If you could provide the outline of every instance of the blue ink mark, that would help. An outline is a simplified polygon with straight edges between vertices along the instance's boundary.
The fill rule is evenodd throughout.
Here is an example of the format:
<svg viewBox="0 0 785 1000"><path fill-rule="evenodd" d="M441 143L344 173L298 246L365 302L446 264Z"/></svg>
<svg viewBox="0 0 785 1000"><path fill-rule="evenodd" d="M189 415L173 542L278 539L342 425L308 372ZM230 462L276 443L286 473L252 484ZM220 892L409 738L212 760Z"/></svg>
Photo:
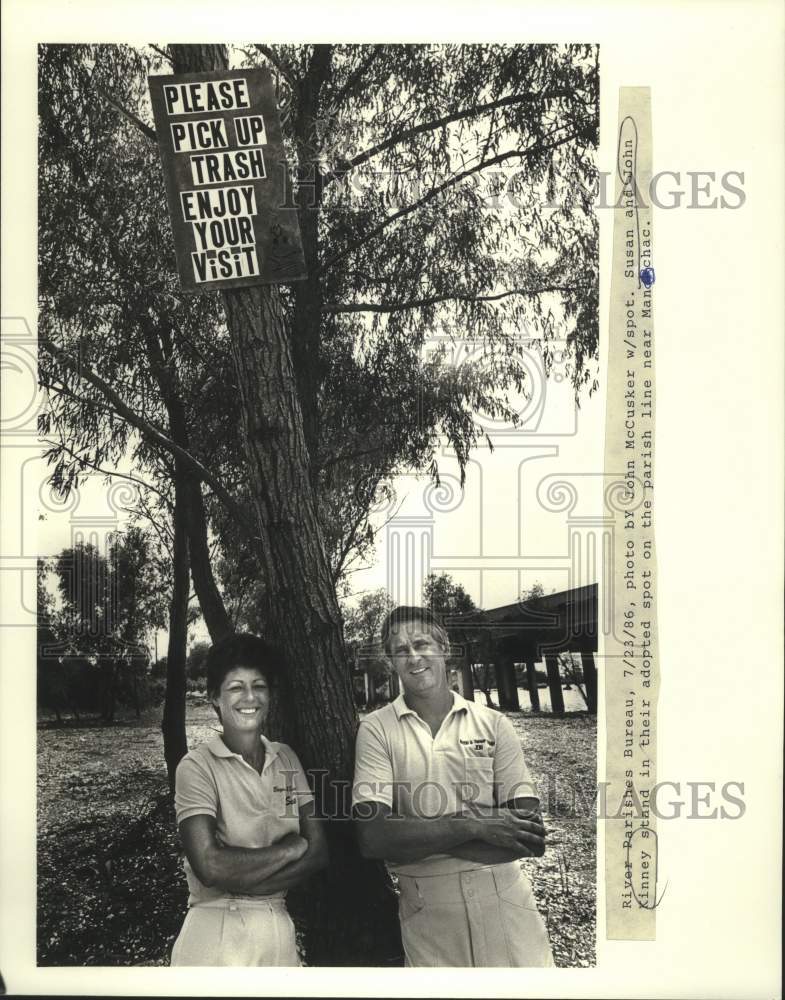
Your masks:
<svg viewBox="0 0 785 1000"><path fill-rule="evenodd" d="M652 287L656 279L654 270L651 266L640 269L640 280L647 289Z"/></svg>

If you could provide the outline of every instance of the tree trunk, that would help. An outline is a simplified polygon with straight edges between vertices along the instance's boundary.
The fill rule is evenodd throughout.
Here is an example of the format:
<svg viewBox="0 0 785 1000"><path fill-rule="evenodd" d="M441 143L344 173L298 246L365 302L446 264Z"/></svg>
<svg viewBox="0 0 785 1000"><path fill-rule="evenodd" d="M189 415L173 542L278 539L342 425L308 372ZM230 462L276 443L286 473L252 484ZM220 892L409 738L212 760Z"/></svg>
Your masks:
<svg viewBox="0 0 785 1000"><path fill-rule="evenodd" d="M297 208L307 276L293 285L293 319L291 345L294 369L303 421L303 431L315 485L320 462L319 447L319 418L318 395L323 376L321 356L321 338L324 320L322 312L322 285L317 273L319 265L319 209L322 197L322 181L319 163L313 161L313 150L319 147L316 132L321 111L320 102L322 89L329 74L332 58L332 45L318 44L313 47L313 54L299 87L297 112L294 118L295 140L298 158Z"/></svg>
<svg viewBox="0 0 785 1000"><path fill-rule="evenodd" d="M224 292L223 297L239 389L245 446L260 542L260 563L267 597L266 620L270 622L270 633L282 646L289 665L283 736L292 742L306 769L324 774L326 780L316 781L315 795L327 822L331 861L327 870L312 880L304 901L306 958L309 965L377 965L400 961L401 947L394 897L382 865L360 858L349 817L356 715L337 599L319 523L290 344L278 289L265 287ZM227 62L223 47L171 45L175 72L225 69Z"/></svg>
<svg viewBox="0 0 785 1000"><path fill-rule="evenodd" d="M138 686L138 676L135 667L132 666L133 673L132 676L132 696L136 719L140 718L141 713Z"/></svg>
<svg viewBox="0 0 785 1000"><path fill-rule="evenodd" d="M234 630L213 574L209 551L207 525L200 481L194 476L190 476L186 494L186 514L190 568L193 583L205 623L213 643Z"/></svg>
<svg viewBox="0 0 785 1000"><path fill-rule="evenodd" d="M166 689L162 722L164 752L170 788L173 794L175 773L178 764L187 751L185 720L187 617L189 593L189 567L187 530L185 520L185 507L180 476L175 477L175 501L173 521L172 576L173 581L169 620L169 637L167 657Z"/></svg>
<svg viewBox="0 0 785 1000"><path fill-rule="evenodd" d="M284 736L293 743L307 769L328 775L314 790L327 824L331 861L327 871L312 881L306 905L299 910L306 919L306 957L309 965L372 965L389 963L400 955L400 940L393 895L382 866L360 858L349 817L356 718L349 665L343 643L340 614L318 519L287 335L277 289L228 292L224 297L241 395L245 441L262 551L260 559L267 597L266 617L272 635L283 646L289 666L288 703L284 710Z"/></svg>
<svg viewBox="0 0 785 1000"><path fill-rule="evenodd" d="M189 562L194 587L212 643L234 630L213 574L209 552L207 523L200 478L190 470L181 465L176 467L176 473L180 481L183 510L188 538ZM166 326L159 326L140 320L140 326L145 338L150 366L159 388L168 414L170 435L173 441L186 451L192 450L184 403L181 397L176 364L177 356L172 330Z"/></svg>
<svg viewBox="0 0 785 1000"><path fill-rule="evenodd" d="M114 662L108 658L104 658L101 664L102 685L101 698L101 719L106 724L113 724L115 711L115 676L116 668Z"/></svg>

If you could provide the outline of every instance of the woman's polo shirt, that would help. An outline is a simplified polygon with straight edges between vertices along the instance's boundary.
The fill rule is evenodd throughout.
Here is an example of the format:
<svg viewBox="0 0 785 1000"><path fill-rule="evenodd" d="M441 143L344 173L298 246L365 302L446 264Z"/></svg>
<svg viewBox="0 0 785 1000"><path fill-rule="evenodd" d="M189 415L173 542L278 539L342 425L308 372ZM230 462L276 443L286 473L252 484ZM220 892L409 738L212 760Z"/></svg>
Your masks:
<svg viewBox="0 0 785 1000"><path fill-rule="evenodd" d="M253 848L269 847L288 834L300 832L299 808L314 799L298 757L289 746L260 737L265 749L265 760L261 775L240 756L230 750L219 736L194 748L181 761L176 771L175 810L178 824L188 817L205 814L216 818L218 840L227 846ZM184 865L189 888L189 905L231 895L218 888L203 886L185 858Z"/></svg>

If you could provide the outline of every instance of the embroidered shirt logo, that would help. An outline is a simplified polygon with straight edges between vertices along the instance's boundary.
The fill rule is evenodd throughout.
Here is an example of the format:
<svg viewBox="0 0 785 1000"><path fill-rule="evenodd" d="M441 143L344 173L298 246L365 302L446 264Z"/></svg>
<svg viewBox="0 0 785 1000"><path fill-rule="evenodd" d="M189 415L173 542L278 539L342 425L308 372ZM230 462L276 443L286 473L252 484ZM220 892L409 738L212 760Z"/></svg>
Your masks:
<svg viewBox="0 0 785 1000"><path fill-rule="evenodd" d="M472 739L459 739L461 745L476 753L490 752L495 745L495 740L484 738L476 738Z"/></svg>

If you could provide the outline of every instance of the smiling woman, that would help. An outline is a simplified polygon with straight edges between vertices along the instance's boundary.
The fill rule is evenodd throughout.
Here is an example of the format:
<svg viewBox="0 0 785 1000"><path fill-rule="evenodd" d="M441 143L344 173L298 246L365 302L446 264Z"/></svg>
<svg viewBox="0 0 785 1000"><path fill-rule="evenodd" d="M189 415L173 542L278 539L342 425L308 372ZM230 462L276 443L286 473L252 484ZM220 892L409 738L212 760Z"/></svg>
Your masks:
<svg viewBox="0 0 785 1000"><path fill-rule="evenodd" d="M189 911L172 953L171 965L234 966L299 965L293 925L285 906L287 887L298 884L327 863L325 837L313 812L313 799L297 755L287 745L268 741L262 731L281 664L280 652L270 643L251 635L230 635L211 648L207 663L207 691L223 726L223 734L191 751L177 768L175 804L178 824L186 857L185 867L189 888Z"/></svg>

